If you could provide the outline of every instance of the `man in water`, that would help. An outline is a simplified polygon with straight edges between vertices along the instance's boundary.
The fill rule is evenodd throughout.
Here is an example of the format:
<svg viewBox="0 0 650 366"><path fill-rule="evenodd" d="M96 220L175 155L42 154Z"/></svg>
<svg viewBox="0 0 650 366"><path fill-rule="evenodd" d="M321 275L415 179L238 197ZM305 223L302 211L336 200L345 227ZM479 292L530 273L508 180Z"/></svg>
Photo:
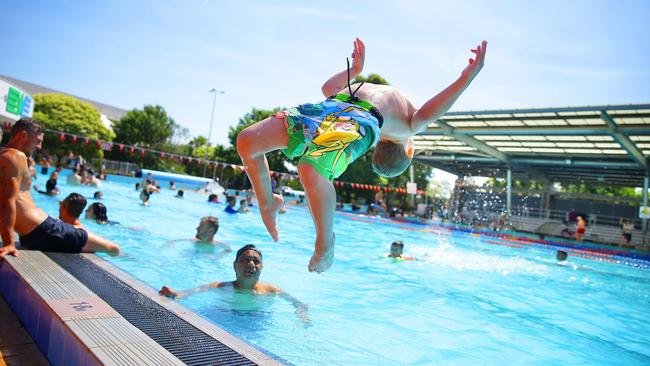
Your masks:
<svg viewBox="0 0 650 366"><path fill-rule="evenodd" d="M386 255L386 257L391 258L392 258L397 261L406 261L415 260L416 258L404 255L403 252L404 247L404 243L400 240L401 241L395 241L391 244L390 253Z"/></svg>
<svg viewBox="0 0 650 366"><path fill-rule="evenodd" d="M332 180L340 176L354 160L376 145L373 160L373 170L381 176L392 177L402 174L408 167L414 154L413 136L424 131L450 108L483 67L487 42L483 42L471 51L476 55L462 71L460 77L445 89L418 108L407 97L392 86L367 84L349 85L349 80L361 74L365 59L365 45L358 37L354 43L352 67L333 75L322 87L322 91L327 100L317 104L305 104L277 114L250 126L240 132L237 138L237 149L256 192L263 222L274 241L278 241L277 215L283 204L283 196L273 193L270 174L265 154L279 149L289 158L299 157L298 173L306 193L316 230L315 249L308 266L309 271L323 272L329 268L333 262L335 240L333 226L336 196Z"/></svg>
<svg viewBox="0 0 650 366"><path fill-rule="evenodd" d="M221 282L214 282L190 289L177 291L167 286L163 286L159 292L163 296L177 299L182 297L186 297L192 294L207 291L213 289L220 289L231 288L237 291L258 295L268 296L269 295L278 295L288 301L295 307L297 315L304 321L309 321L307 315L307 305L282 290L278 287L270 284L259 282L259 278L263 268L262 252L252 244L248 244L238 250L233 265L235 271L236 277L235 281Z"/></svg>
<svg viewBox="0 0 650 366"><path fill-rule="evenodd" d="M121 251L118 245L108 240L49 216L42 210L37 207L31 195L31 178L26 157L36 150L41 148L44 132L43 126L30 118L24 118L15 123L11 130L11 136L6 146L0 150L0 232L4 246L0 250L0 257L7 255L17 255L14 240L14 231L19 234L21 244L26 247L37 250L78 253L102 251L116 256Z"/></svg>
<svg viewBox="0 0 650 366"><path fill-rule="evenodd" d="M83 226L79 220L80 216L84 209L87 203L85 197L77 193L70 193L64 200L60 202L59 207L59 219L64 222L72 225L77 228L82 228Z"/></svg>

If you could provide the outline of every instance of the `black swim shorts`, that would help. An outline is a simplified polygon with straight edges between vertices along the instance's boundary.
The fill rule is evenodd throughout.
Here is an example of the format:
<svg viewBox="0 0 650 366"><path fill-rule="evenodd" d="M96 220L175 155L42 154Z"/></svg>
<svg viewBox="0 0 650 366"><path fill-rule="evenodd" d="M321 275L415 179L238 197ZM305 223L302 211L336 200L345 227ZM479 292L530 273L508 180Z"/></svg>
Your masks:
<svg viewBox="0 0 650 366"><path fill-rule="evenodd" d="M43 251L71 253L80 253L88 239L88 233L84 230L49 216L29 234L20 237L20 241L21 245L31 249Z"/></svg>

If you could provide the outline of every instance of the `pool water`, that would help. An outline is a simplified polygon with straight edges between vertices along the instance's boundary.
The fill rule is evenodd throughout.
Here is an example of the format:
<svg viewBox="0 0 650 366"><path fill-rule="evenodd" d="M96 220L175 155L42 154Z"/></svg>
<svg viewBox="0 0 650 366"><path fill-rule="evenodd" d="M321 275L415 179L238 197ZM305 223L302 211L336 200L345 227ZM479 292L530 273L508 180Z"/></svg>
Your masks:
<svg viewBox="0 0 650 366"><path fill-rule="evenodd" d="M650 364L650 271L619 264L569 256L570 265L558 266L553 250L495 245L499 239L432 226L412 225L338 213L335 219L337 242L334 267L320 275L306 271L313 249L314 229L307 207L288 205L287 213L279 217L280 243L272 243L255 208L251 214L228 215L223 211L225 204L209 204L205 195L186 191L184 199L174 198L175 192L166 189L152 196L149 208L141 205L131 179L111 176L102 188L109 218L122 224L104 227L83 219L85 227L120 244L125 256L106 259L158 290L164 284L180 290L211 282L234 280L233 253L224 253L211 247L190 242L201 216L216 215L221 223L216 239L230 243L234 250L251 242L263 251L264 267L261 281L275 284L309 306L308 321L297 316L291 303L280 297L251 296L226 290L211 290L178 301L240 337L297 365L469 365L539 364L644 365ZM95 188L66 186L64 176L58 182L63 194L54 198L34 193L38 205L54 216L58 216L58 200L75 191L91 198ZM405 253L420 260L399 262L383 257L393 239L405 242ZM42 174L36 183L44 185L47 178Z"/></svg>

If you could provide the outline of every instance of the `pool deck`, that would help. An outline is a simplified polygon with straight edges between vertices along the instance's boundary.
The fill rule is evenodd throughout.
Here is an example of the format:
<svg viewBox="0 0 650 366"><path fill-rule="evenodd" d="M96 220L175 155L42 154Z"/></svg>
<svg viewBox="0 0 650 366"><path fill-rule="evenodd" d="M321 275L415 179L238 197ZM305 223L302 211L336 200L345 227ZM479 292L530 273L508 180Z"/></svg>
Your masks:
<svg viewBox="0 0 650 366"><path fill-rule="evenodd" d="M35 343L2 296L0 294L0 366L9 365L27 365L32 366L51 365L40 351Z"/></svg>
<svg viewBox="0 0 650 366"><path fill-rule="evenodd" d="M282 365L287 362L241 340L174 301L159 296L155 289L140 282L99 257L89 254L44 253L37 251L22 250L19 257L5 257L0 263L0 295L4 298L0 307L0 356L4 357L8 364L27 365L159 365ZM23 363L18 357L26 357ZM5 363L0 357L0 366Z"/></svg>

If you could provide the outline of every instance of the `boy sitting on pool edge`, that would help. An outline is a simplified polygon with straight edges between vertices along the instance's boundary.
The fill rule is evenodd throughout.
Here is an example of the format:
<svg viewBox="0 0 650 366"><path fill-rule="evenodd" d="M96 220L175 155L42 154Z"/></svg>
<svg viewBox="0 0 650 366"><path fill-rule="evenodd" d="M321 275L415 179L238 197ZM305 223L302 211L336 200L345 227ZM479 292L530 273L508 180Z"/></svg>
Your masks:
<svg viewBox="0 0 650 366"><path fill-rule="evenodd" d="M333 220L336 202L336 193L331 181L343 173L350 163L374 146L373 169L377 174L388 177L398 176L407 169L414 154L412 136L425 130L449 109L483 67L486 45L485 41L472 51L477 57L471 59L457 80L418 109L408 98L391 86L367 84L355 85L354 92L348 81L362 73L365 56L365 46L359 38L354 41L353 66L338 73L325 82L322 91L327 100L318 104L305 104L277 114L250 126L239 133L237 140L237 149L257 196L263 221L269 233L275 241L279 240L277 225L277 215L283 204L283 197L272 192L268 165L265 153L280 149L289 158L299 157L298 172L307 196L316 231L315 249L308 266L309 271L323 272L332 266L335 240L333 228ZM348 91L343 90L347 83Z"/></svg>

